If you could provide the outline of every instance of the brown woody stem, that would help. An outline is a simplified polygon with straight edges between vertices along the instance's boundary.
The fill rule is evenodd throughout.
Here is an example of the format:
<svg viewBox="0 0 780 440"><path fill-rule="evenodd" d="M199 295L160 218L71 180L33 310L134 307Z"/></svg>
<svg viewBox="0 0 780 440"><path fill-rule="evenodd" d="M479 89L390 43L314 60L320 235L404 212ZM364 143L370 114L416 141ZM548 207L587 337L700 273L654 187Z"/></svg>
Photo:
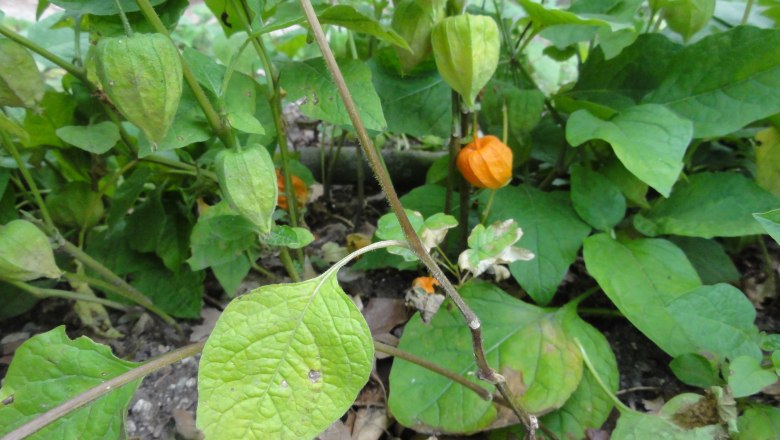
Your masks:
<svg viewBox="0 0 780 440"><path fill-rule="evenodd" d="M410 222L387 173L381 165L381 161L363 124L357 109L319 22L310 0L299 0L328 68L334 80L369 163L387 198L393 211L398 219L410 247L437 280L461 313L471 332L473 351L478 369L478 377L495 385L503 397L510 403L514 403L503 377L490 367L486 359L482 336L482 325L478 317L462 298L441 269L425 248ZM529 431L529 435L534 438L536 419L530 416L523 410L514 405L513 410Z"/></svg>

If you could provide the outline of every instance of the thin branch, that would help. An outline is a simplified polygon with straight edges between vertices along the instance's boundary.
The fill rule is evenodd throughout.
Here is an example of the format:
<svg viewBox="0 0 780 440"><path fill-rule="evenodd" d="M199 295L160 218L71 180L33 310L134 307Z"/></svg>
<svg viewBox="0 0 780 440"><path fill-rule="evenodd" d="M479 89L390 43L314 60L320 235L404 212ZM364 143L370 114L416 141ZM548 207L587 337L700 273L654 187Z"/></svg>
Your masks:
<svg viewBox="0 0 780 440"><path fill-rule="evenodd" d="M75 292L56 289L41 288L24 282L14 281L6 281L16 287L27 292L36 297L41 298L48 298L55 297L78 301L92 302L123 311L128 311L129 307L123 304L117 302L94 296L82 294Z"/></svg>
<svg viewBox="0 0 780 440"><path fill-rule="evenodd" d="M410 247L437 280L461 313L471 332L473 350L478 370L478 377L495 385L507 401L512 402L512 397L504 384L505 379L488 365L482 339L482 325L478 317L465 302L421 242L406 214L390 179L381 164L380 159L364 126L354 102L334 57L310 0L299 0L329 71L332 75L370 165L401 225ZM515 413L528 429L530 437L535 439L536 418L515 406Z"/></svg>
<svg viewBox="0 0 780 440"><path fill-rule="evenodd" d="M102 383L74 397L33 419L6 435L0 440L21 440L37 432L62 417L92 402L116 389L181 360L195 355L204 349L205 341L201 341L175 350L158 357L140 366Z"/></svg>
<svg viewBox="0 0 780 440"><path fill-rule="evenodd" d="M374 345L376 350L394 357L399 358L424 368L449 379L471 390L484 400L493 401L504 406L508 406L508 403L500 396L494 396L491 392L475 383L468 380L464 377L454 372L422 358L387 344L374 340Z"/></svg>

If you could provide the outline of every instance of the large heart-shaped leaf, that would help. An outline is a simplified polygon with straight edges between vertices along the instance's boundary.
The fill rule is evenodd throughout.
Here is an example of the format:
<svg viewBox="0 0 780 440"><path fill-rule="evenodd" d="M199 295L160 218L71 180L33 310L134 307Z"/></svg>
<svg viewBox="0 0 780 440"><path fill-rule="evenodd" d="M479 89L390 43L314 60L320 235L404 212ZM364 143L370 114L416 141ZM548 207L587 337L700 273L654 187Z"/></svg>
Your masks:
<svg viewBox="0 0 780 440"><path fill-rule="evenodd" d="M693 127L690 121L681 118L664 106L656 105L640 105L623 110L609 120L603 120L594 116L586 110L579 110L573 113L566 124L566 137L569 143L576 146L593 139L601 139L609 143L617 156L629 171L662 194L668 196L682 169L684 155L693 133Z"/></svg>
<svg viewBox="0 0 780 440"><path fill-rule="evenodd" d="M761 352L758 343L758 330L754 323L756 312L754 307L744 294L736 288L728 284L719 284L712 286L702 286L684 294L670 303L666 308L677 322L680 330L699 347L696 351L717 356L721 359L728 358L733 359L744 354L760 360Z"/></svg>
<svg viewBox="0 0 780 440"><path fill-rule="evenodd" d="M300 107L303 114L314 119L320 119L338 125L352 125L347 112L322 58L315 58L300 62L289 63L282 66L280 76L281 86L288 92L287 99L293 100L304 99ZM347 61L339 64L343 75L357 107L367 128L371 130L384 131L387 126L380 101L371 81L371 71L366 64L356 61Z"/></svg>
<svg viewBox="0 0 780 440"><path fill-rule="evenodd" d="M780 199L760 187L753 181L739 174L722 172L720 173L700 173L690 176L687 181L682 181L677 185L669 198L658 202L643 216L635 216L635 226L647 235L668 234L709 238L717 236L729 237L764 233L762 227L751 215L756 212L762 212L780 207Z"/></svg>
<svg viewBox="0 0 780 440"><path fill-rule="evenodd" d="M6 434L41 414L83 392L132 369L139 364L115 358L107 346L97 344L85 336L72 340L66 335L64 325L39 335L28 340L17 349L0 392L0 435ZM125 438L123 423L129 402L140 382L140 378L118 388L97 400L59 419L28 438L35 440L59 439L72 440L89 438L118 439Z"/></svg>
<svg viewBox="0 0 780 440"><path fill-rule="evenodd" d="M593 276L610 299L627 318L641 331L666 352L673 356L689 352L696 351L696 343L681 331L680 326L666 307L673 301L691 290L700 286L701 282L695 270L680 249L667 240L653 239L618 241L605 234L597 234L585 240L583 253L587 270Z"/></svg>
<svg viewBox="0 0 780 440"><path fill-rule="evenodd" d="M571 440L585 438L585 429L599 429L606 420L613 408L611 396L601 389L594 375L589 371L585 369L581 382L563 407L543 417L540 421L548 428L557 434L559 438ZM587 354L597 373L607 386L609 391L613 393L618 390L618 376L617 361L608 341L600 332L579 317L576 313L576 303L570 303L561 310L564 315L563 326L568 336L577 338Z"/></svg>
<svg viewBox="0 0 780 440"><path fill-rule="evenodd" d="M337 265L319 277L298 283L264 286L232 301L220 317L204 349L199 370L199 402L197 418L198 425L209 439L278 438L312 438L321 432L348 409L368 379L373 363L373 344L368 326L353 302L343 293L336 280Z"/></svg>
<svg viewBox="0 0 780 440"><path fill-rule="evenodd" d="M738 26L728 31L716 33L678 51L669 62L669 68L660 86L645 98L645 102L663 104L694 123L695 138L722 136L732 132L751 122L780 112L780 29L760 29L750 26Z"/></svg>
<svg viewBox="0 0 780 440"><path fill-rule="evenodd" d="M563 314L554 312L547 313L542 309L522 302L508 295L493 284L473 280L462 287L460 293L478 315L490 318L483 325L484 344L488 362L506 378L508 386L524 408L533 414L543 414L563 405L580 382L582 370L581 353L563 325ZM402 424L423 432L471 433L489 427L499 427L510 423L513 417L471 391L444 377L411 363L396 358L390 377L390 408L395 416ZM493 386L479 381L473 373L476 369L469 331L458 311L446 303L429 324L424 324L418 313L408 322L398 347L455 372L488 389Z"/></svg>
<svg viewBox="0 0 780 440"><path fill-rule="evenodd" d="M544 192L528 186L502 188L496 192L493 207L488 218L489 222L502 221L513 218L523 230L523 236L516 245L529 250L537 257L529 261L519 261L510 265L511 274L538 304L546 304L552 299L569 266L575 259L583 239L590 233L590 227L581 221L572 207L567 192ZM483 193L481 202L485 202L489 194Z"/></svg>

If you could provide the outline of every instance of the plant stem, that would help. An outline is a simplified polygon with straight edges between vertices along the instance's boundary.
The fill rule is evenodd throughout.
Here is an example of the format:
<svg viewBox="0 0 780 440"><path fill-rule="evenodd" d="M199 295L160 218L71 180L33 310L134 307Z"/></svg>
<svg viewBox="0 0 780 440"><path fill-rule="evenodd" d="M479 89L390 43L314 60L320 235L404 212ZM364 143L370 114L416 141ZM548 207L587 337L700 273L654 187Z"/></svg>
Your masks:
<svg viewBox="0 0 780 440"><path fill-rule="evenodd" d="M4 26L0 25L0 34L18 43L43 57L66 71L81 81L87 83L89 82L83 69L77 67L61 58L34 42L9 29Z"/></svg>
<svg viewBox="0 0 780 440"><path fill-rule="evenodd" d="M34 296L40 298L55 297L78 301L83 301L96 303L122 311L127 311L129 310L128 306L106 299L65 290L41 288L24 282L16 281L6 281L10 284L33 295Z"/></svg>
<svg viewBox="0 0 780 440"><path fill-rule="evenodd" d="M128 20L124 10L123 9L119 0L114 0L115 4L118 9L121 21L123 25L124 31L127 37L133 37L133 31Z"/></svg>
<svg viewBox="0 0 780 440"><path fill-rule="evenodd" d="M74 397L33 419L4 436L2 440L20 440L32 435L62 417L92 402L114 390L174 363L197 354L204 348L205 340L175 350L160 356L142 365L104 382Z"/></svg>
<svg viewBox="0 0 780 440"><path fill-rule="evenodd" d="M451 110L452 114L451 125L451 133L449 145L449 156L448 173L446 181L446 192L444 214L450 214L452 207L452 197L455 185L459 178L459 173L457 173L456 160L461 147L461 143L462 131L460 123L460 99L459 95L456 91L452 90L451 95Z"/></svg>
<svg viewBox="0 0 780 440"><path fill-rule="evenodd" d="M495 396L488 390L460 375L453 371L449 370L427 360L387 344L374 340L374 348L378 351L414 364L424 368L449 379L467 388L475 393L484 400L493 401L504 406L508 406L507 402L500 396Z"/></svg>
<svg viewBox="0 0 780 440"><path fill-rule="evenodd" d="M288 248L283 245L280 249L280 259L293 282L300 282L301 280L297 270L294 265ZM293 198L293 203L295 203Z"/></svg>
<svg viewBox="0 0 780 440"><path fill-rule="evenodd" d="M223 122L206 95L189 66L179 52L179 54L184 78L192 91L208 122L214 132L226 147L230 148L234 146L235 142L232 132ZM158 33L164 35L170 39L170 36L167 29L148 0L136 0L136 3L147 20ZM171 44L175 44L171 39Z"/></svg>
<svg viewBox="0 0 780 440"><path fill-rule="evenodd" d="M497 190L492 189L494 190L490 190L490 194L487 202L485 208L481 214L480 223L484 226L486 222L493 203L495 195L497 191Z"/></svg>
<svg viewBox="0 0 780 440"><path fill-rule="evenodd" d="M403 230L410 247L437 280L461 313L471 332L472 345L478 371L476 376L495 385L501 394L510 404L514 403L503 378L492 369L487 362L482 339L482 325L478 317L465 302L429 253L412 227L388 175L381 165L381 161L363 124L357 109L315 13L310 0L299 0L329 71L332 75L370 165L384 192ZM529 415L514 404L512 409L529 431L530 438L535 438L536 418Z"/></svg>
<svg viewBox="0 0 780 440"><path fill-rule="evenodd" d="M61 249L97 273L109 282L103 283L98 280L91 279L87 282L100 289L105 289L131 300L156 314L165 322L181 332L181 328L173 318L163 311L156 307L148 297L144 295L117 275L87 254L82 250L68 241L58 233L54 233L54 239Z"/></svg>
<svg viewBox="0 0 780 440"><path fill-rule="evenodd" d="M195 175L201 175L215 182L219 181L216 174L210 171L191 164L169 159L162 156L155 155L151 155L139 160L155 163L169 167L195 173Z"/></svg>
<svg viewBox="0 0 780 440"><path fill-rule="evenodd" d="M743 25L747 24L752 8L754 4L754 0L747 0L742 19L741 20L740 24Z"/></svg>
<svg viewBox="0 0 780 440"><path fill-rule="evenodd" d="M596 380L599 386L605 394L607 394L620 413L634 411L621 402L609 389L603 381L593 365L587 353L577 337L575 338L575 342L582 354L584 362L590 372Z"/></svg>
<svg viewBox="0 0 780 440"><path fill-rule="evenodd" d="M15 161L23 178L27 184L40 211L43 219L48 228L55 229L55 226L47 207L44 202L39 189L22 158L18 150L9 136L4 130L0 130L0 136L2 136L3 145Z"/></svg>

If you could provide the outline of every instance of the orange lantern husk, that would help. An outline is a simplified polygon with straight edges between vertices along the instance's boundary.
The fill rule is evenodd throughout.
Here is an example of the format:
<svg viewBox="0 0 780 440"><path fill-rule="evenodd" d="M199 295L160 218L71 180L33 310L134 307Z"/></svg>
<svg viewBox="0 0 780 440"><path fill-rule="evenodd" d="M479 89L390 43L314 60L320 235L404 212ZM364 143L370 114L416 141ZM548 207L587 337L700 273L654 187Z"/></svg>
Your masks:
<svg viewBox="0 0 780 440"><path fill-rule="evenodd" d="M438 281L434 278L429 276L422 276L414 279L412 283L412 287L420 289L427 294L431 294L435 293L435 287L440 285Z"/></svg>
<svg viewBox="0 0 780 440"><path fill-rule="evenodd" d="M457 157L456 164L463 177L472 185L479 188L498 189L508 184L512 176L512 165L513 157L512 150L495 136L489 135L475 140L462 148Z"/></svg>
<svg viewBox="0 0 780 440"><path fill-rule="evenodd" d="M309 193L307 185L298 176L292 175L292 180L295 197L296 198L297 206L303 206L308 201ZM281 169L276 169L277 182L279 194L277 201L277 206L284 210L288 210L289 207L285 191L285 187L284 178L280 170Z"/></svg>

